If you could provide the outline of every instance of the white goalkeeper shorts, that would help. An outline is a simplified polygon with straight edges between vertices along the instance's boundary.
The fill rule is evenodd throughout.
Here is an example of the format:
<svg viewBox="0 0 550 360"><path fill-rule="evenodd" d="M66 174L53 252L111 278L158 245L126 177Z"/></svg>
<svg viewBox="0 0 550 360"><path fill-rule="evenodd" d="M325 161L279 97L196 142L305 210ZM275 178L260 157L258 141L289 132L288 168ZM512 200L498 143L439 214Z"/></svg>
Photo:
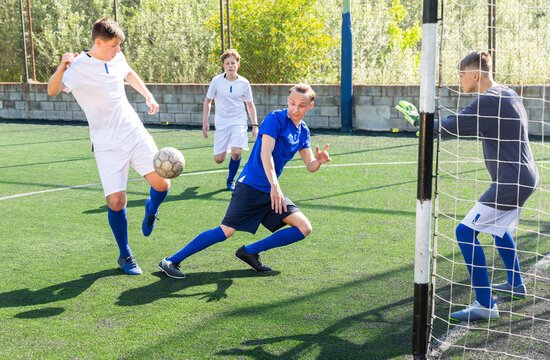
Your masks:
<svg viewBox="0 0 550 360"><path fill-rule="evenodd" d="M480 232L502 237L507 230L511 233L516 233L521 212L521 208L510 210L500 210L477 202L474 206L461 222L464 225L472 229Z"/></svg>
<svg viewBox="0 0 550 360"><path fill-rule="evenodd" d="M119 150L101 151L94 152L105 197L116 192L125 191L127 185L129 169L131 165L140 176L146 175L154 171L153 159L158 149L152 137L149 137L139 142L132 148L128 151Z"/></svg>
<svg viewBox="0 0 550 360"><path fill-rule="evenodd" d="M221 154L225 152L230 152L231 147L235 147L240 148L246 151L250 150L249 149L248 144L248 127L245 125L234 125L220 130L216 129L214 135L214 155Z"/></svg>

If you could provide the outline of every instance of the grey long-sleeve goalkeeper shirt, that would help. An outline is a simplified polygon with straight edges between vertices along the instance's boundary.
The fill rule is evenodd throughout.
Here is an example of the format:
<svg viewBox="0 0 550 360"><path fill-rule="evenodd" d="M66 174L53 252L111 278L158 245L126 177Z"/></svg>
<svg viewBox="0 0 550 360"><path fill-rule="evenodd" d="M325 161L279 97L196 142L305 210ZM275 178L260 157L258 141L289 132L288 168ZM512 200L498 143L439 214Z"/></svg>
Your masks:
<svg viewBox="0 0 550 360"><path fill-rule="evenodd" d="M479 136L482 141L485 163L493 182L485 193L480 197L479 202L501 210L511 210L522 206L529 196L533 193L538 182L538 172L529 143L528 132L527 113L517 93L506 86L497 85L480 94L478 98L456 115L452 115L441 120L441 137ZM434 129L438 132L438 123L436 119Z"/></svg>

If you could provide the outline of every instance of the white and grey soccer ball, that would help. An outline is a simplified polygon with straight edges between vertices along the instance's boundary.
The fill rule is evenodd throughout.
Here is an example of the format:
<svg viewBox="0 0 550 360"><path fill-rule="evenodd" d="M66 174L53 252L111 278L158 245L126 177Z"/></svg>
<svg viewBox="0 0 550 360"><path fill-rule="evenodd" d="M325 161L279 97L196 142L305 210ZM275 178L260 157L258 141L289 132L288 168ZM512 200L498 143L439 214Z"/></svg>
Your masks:
<svg viewBox="0 0 550 360"><path fill-rule="evenodd" d="M155 170L158 175L164 178L170 179L179 176L185 168L185 160L183 155L180 151L175 148L171 147L166 147L159 150L154 157L153 161Z"/></svg>

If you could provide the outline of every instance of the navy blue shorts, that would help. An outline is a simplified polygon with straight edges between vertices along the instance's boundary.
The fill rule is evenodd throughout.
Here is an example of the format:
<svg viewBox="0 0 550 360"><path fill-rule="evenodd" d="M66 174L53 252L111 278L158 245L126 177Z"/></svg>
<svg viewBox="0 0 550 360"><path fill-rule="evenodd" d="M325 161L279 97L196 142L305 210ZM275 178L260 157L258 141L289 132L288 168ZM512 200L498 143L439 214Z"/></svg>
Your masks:
<svg viewBox="0 0 550 360"><path fill-rule="evenodd" d="M292 214L300 211L298 207L289 199L285 195L284 199L287 207L287 211L280 214L271 209L271 198L269 193L265 193L241 182L237 182L224 218L222 224L240 231L246 231L255 234L260 224L261 224L269 230L273 232L286 225L282 220Z"/></svg>

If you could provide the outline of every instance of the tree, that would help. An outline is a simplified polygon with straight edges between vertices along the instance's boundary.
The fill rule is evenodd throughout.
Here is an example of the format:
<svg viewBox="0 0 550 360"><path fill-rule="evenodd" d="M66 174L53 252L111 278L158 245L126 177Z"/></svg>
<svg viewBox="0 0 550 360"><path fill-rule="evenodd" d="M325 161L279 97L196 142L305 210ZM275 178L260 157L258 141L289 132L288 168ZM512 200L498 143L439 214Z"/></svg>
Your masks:
<svg viewBox="0 0 550 360"><path fill-rule="evenodd" d="M326 20L327 16L317 5L317 0L233 0L231 4L230 18L232 47L238 50L243 60L241 69L241 73L251 81L256 83L307 82L318 82L337 81L339 65L331 54L337 47L338 42L330 33ZM219 14L210 18L209 22L213 30L219 33ZM218 60L220 52L214 52L213 56Z"/></svg>

